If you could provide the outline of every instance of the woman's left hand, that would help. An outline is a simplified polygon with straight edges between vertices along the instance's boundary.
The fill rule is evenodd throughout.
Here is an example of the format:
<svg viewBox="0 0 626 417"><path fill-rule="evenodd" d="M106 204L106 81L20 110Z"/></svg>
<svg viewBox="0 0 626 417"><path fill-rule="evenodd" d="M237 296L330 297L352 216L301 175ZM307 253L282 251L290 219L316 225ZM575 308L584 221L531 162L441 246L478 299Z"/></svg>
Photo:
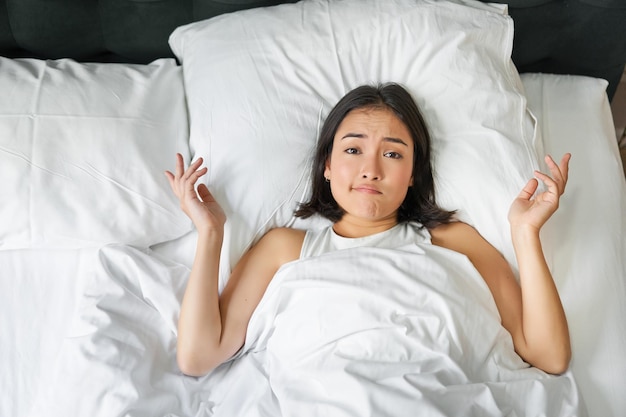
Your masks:
<svg viewBox="0 0 626 417"><path fill-rule="evenodd" d="M512 227L524 225L532 227L539 230L558 208L560 196L564 193L568 178L568 168L571 154L566 153L562 158L558 166L549 154L545 159L551 173L551 177L539 171L535 171L535 177L528 182L518 196L511 205L508 216L509 221ZM533 197L538 187L538 179L542 181L547 187L547 191L542 192Z"/></svg>

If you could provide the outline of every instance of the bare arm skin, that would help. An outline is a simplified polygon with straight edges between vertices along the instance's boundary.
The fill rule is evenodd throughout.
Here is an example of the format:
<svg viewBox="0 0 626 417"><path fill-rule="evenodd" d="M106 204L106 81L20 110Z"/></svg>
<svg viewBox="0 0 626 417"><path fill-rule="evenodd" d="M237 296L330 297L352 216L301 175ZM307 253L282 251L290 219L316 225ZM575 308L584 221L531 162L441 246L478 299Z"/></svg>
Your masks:
<svg viewBox="0 0 626 417"><path fill-rule="evenodd" d="M570 155L566 153L559 166L549 157L545 157L553 177L537 172L536 176L548 186L548 190L533 197L539 183L534 179L529 181L511 207L509 215L513 245L519 266L520 280L518 284L509 265L499 252L474 229L465 223L454 223L437 227L431 231L433 244L448 248L466 255L483 277L493 296L500 314L503 326L510 332L517 353L528 363L549 373L558 374L567 370L571 356L570 338L565 314L553 279L544 257L539 234L541 227L557 209L559 198L565 189Z"/></svg>
<svg viewBox="0 0 626 417"><path fill-rule="evenodd" d="M165 172L174 192L180 200L182 209L192 220L198 231L197 249L182 304L178 327L177 361L182 372L194 376L204 375L231 357L243 345L249 320L276 271L285 263L299 258L304 231L283 228L271 230L252 248L242 258L235 268L220 297L218 290L218 278L220 251L222 246L225 218L223 212L206 187L202 184L195 190L195 182L206 173L206 168L200 169L202 158L195 162L185 171L182 156L177 155L176 173Z"/></svg>

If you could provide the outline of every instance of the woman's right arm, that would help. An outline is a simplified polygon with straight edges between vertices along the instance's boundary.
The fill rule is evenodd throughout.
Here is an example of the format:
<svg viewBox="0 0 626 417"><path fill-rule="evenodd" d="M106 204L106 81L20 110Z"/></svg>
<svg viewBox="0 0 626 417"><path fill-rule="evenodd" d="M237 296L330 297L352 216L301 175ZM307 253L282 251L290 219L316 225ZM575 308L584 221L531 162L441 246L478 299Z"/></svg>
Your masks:
<svg viewBox="0 0 626 417"><path fill-rule="evenodd" d="M199 185L196 194L195 183L206 172L206 168L198 170L203 160L195 161L185 172L182 157L177 154L176 173L165 172L174 192L180 200L182 209L192 220L198 231L196 254L182 304L178 327L177 360L181 371L187 375L202 376L231 357L244 343L249 320L273 276L281 265L299 257L304 232L292 229L275 229L270 231L252 248L244 255L235 268L220 297L218 290L218 276L220 253L222 245L225 217L220 207L203 184Z"/></svg>
<svg viewBox="0 0 626 417"><path fill-rule="evenodd" d="M218 272L221 236L199 233L196 254L182 304L178 327L177 360L181 371L187 375L198 376L204 375L234 355L243 345L249 321L272 278L281 265L298 258L304 232L291 229L273 229L243 256L233 271L220 297L218 293Z"/></svg>

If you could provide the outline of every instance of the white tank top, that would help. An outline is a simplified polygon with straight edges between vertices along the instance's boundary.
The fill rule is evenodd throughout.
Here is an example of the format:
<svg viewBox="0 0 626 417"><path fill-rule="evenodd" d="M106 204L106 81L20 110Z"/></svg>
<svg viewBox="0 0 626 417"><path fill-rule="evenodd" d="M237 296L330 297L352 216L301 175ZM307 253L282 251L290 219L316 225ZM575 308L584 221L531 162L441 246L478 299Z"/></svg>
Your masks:
<svg viewBox="0 0 626 417"><path fill-rule="evenodd" d="M431 238L428 230L417 223L411 222L402 222L388 230L371 235L359 238L348 238L340 236L334 232L332 226L316 230L308 230L305 235L300 256L301 259L320 255L327 252L358 247L375 247L389 249L397 248L408 244L417 243L431 243Z"/></svg>

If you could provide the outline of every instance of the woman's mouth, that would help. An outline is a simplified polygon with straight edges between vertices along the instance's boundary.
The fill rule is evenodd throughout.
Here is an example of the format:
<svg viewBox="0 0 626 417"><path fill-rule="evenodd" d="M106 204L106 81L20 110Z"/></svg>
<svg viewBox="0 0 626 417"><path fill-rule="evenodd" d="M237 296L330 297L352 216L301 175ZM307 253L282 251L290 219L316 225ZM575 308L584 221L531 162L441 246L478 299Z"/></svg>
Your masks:
<svg viewBox="0 0 626 417"><path fill-rule="evenodd" d="M354 192L355 191L360 192L367 194L383 194L376 188L371 186L362 185L353 187Z"/></svg>

